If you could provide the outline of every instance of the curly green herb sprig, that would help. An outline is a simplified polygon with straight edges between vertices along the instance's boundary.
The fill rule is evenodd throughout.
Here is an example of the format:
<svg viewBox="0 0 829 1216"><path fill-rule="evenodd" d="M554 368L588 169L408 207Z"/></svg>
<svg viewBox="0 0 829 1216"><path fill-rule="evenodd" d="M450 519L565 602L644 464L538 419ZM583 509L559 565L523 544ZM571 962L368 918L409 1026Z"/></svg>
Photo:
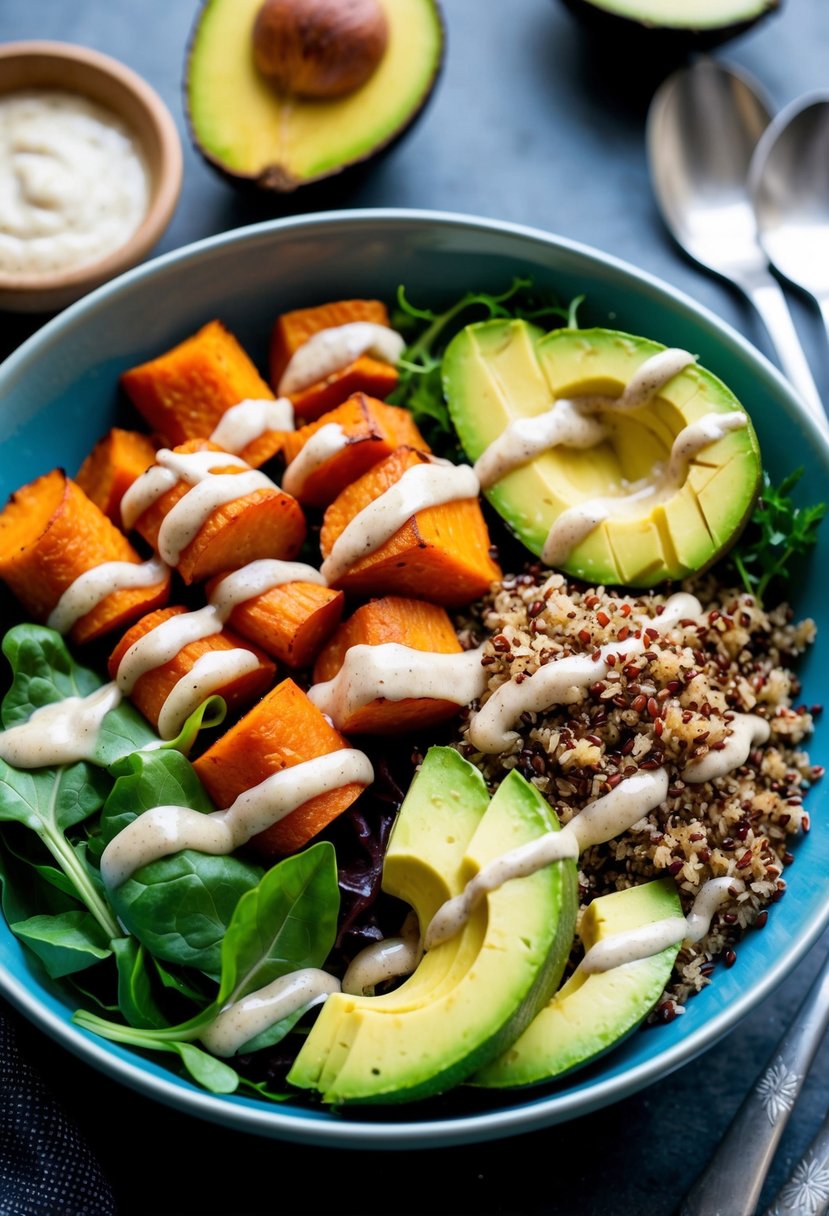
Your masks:
<svg viewBox="0 0 829 1216"><path fill-rule="evenodd" d="M789 576L789 564L793 559L806 553L816 544L818 528L827 511L828 504L823 502L803 507L796 506L790 494L805 471L802 467L793 471L775 488L768 474L764 472L761 493L744 535L729 556L747 592L762 602L772 584Z"/></svg>

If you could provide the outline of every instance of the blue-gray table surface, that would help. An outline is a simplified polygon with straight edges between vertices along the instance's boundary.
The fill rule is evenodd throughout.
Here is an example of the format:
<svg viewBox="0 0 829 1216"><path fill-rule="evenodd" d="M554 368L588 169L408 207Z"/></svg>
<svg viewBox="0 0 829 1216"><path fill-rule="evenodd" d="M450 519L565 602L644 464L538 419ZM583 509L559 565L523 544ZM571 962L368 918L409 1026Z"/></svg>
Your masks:
<svg viewBox="0 0 829 1216"><path fill-rule="evenodd" d="M720 1140L745 1091L758 1073L829 948L826 937L776 991L708 1053L634 1097L564 1125L500 1142L428 1152L427 1161L412 1153L359 1154L287 1144L229 1131L174 1113L104 1078L57 1046L5 1005L25 1053L84 1135L112 1182L123 1216L242 1216L263 1213L422 1213L497 1216L669 1216ZM654 88L673 66L664 60L637 64L587 36L557 0L444 0L449 52L436 92L420 122L391 154L358 181L334 181L313 208L400 206L460 211L537 226L606 251L670 282L718 314L773 357L761 324L738 294L683 258L661 225L647 176L644 121ZM185 149L185 179L178 210L156 253L214 233L309 207L301 192L283 200L241 196L206 167L189 143L182 106L182 68L197 0L1 0L0 39L52 38L86 44L114 55L141 73L163 95L179 125ZM780 12L715 53L755 75L778 108L803 93L829 85L829 7L820 0L784 0ZM829 1047L822 1050L782 1142L762 1199L775 1195L826 1113ZM819 387L829 398L829 360L818 314L805 298L792 293L789 300ZM37 317L0 317L0 354L4 356L38 326Z"/></svg>

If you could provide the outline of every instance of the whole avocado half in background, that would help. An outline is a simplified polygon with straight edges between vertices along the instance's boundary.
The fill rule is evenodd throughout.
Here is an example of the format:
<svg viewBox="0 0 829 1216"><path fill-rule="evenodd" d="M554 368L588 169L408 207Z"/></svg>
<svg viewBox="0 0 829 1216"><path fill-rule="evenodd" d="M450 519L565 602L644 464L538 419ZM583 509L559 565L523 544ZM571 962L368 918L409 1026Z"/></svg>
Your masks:
<svg viewBox="0 0 829 1216"><path fill-rule="evenodd" d="M374 72L364 84L343 96L319 99L283 95L256 68L253 51L253 29L263 0L204 0L191 32L184 75L185 114L192 142L210 166L231 184L285 195L372 160L392 147L410 129L432 95L443 64L445 49L445 23L437 0L378 0L388 25L387 47Z"/></svg>
<svg viewBox="0 0 829 1216"><path fill-rule="evenodd" d="M675 57L698 50L708 50L744 33L760 20L779 10L783 0L563 0L564 4L587 29L612 45L631 50L638 47L642 52L667 53Z"/></svg>

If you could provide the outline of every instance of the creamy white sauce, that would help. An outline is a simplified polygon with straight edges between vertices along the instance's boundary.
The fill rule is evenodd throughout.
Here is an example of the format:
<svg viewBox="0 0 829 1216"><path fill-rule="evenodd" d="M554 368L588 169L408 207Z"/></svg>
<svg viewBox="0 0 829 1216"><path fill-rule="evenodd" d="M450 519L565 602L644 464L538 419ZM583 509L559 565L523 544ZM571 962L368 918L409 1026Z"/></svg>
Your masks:
<svg viewBox="0 0 829 1216"><path fill-rule="evenodd" d="M239 453L252 442L270 431L294 431L293 404L286 398L275 399L245 399L232 406L226 411L209 437L210 441L229 453Z"/></svg>
<svg viewBox="0 0 829 1216"><path fill-rule="evenodd" d="M517 736L511 727L525 711L541 712L555 705L571 704L581 699L585 689L606 675L609 669L608 657L623 653L629 655L641 654L650 644L644 634L638 638L630 636L623 642L609 643L601 647L597 659L584 655L571 655L549 662L519 683L514 679L506 682L496 689L483 706L472 716L469 726L469 739L475 748L487 754L494 754L507 749ZM680 620L697 617L703 612L699 599L687 593L679 592L668 598L661 615L637 620L638 627L654 629L662 635Z"/></svg>
<svg viewBox="0 0 829 1216"><path fill-rule="evenodd" d="M522 466L544 452L558 446L581 449L594 447L607 437L608 430L600 420L580 410L577 402L560 398L550 410L530 418L522 418L512 421L485 450L473 466L483 490L487 489L518 467Z"/></svg>
<svg viewBox="0 0 829 1216"><path fill-rule="evenodd" d="M611 518L634 518L673 497L685 482L690 462L696 455L731 431L747 425L747 417L743 412L735 411L727 414L711 413L682 429L674 439L669 459L663 469L644 481L628 494L614 496L602 496L586 500L563 511L552 524L542 550L541 558L548 566L558 566L565 562L574 548L579 544L602 522Z"/></svg>
<svg viewBox="0 0 829 1216"><path fill-rule="evenodd" d="M156 454L155 464L135 480L121 500L121 514L124 527L130 529L140 517L156 500L182 480L191 487L175 504L165 517L159 529L157 544L159 554L168 565L175 567L184 548L193 540L212 512L218 507L261 489L276 489L275 483L260 471L251 469L241 458L232 453L207 451L183 453L161 448ZM240 473L212 473L215 468L240 468Z"/></svg>
<svg viewBox="0 0 829 1216"><path fill-rule="evenodd" d="M348 446L349 437L338 423L327 423L315 432L293 460L289 464L282 479L282 489L296 497L300 497L309 477L319 469L325 462Z"/></svg>
<svg viewBox="0 0 829 1216"><path fill-rule="evenodd" d="M559 831L550 832L504 853L482 868L467 884L459 895L448 900L439 908L426 930L425 947L429 949L450 938L460 931L484 896L514 878L525 877L553 862L565 859L576 860L582 852L596 844L603 843L629 829L663 801L667 795L668 777L664 768L638 773L624 780L607 794L590 803Z"/></svg>
<svg viewBox="0 0 829 1216"><path fill-rule="evenodd" d="M374 991L377 985L388 980L409 975L416 969L423 953L416 914L412 912L407 917L399 936L372 943L359 952L348 966L342 981L342 991L347 994L361 996Z"/></svg>
<svg viewBox="0 0 829 1216"><path fill-rule="evenodd" d="M730 724L730 731L724 742L725 746L718 750L711 750L704 755L689 762L682 771L682 779L689 783L698 783L715 780L739 767L745 763L753 747L758 744L767 742L770 736L769 722L757 715L735 714Z"/></svg>
<svg viewBox="0 0 829 1216"><path fill-rule="evenodd" d="M335 977L320 969L308 968L292 972L277 979L226 1007L199 1035L201 1042L214 1055L227 1058L233 1055L246 1043L290 1015L322 1003L330 994L340 990L340 983Z"/></svg>
<svg viewBox="0 0 829 1216"><path fill-rule="evenodd" d="M124 244L137 231L147 212L150 196L150 177L135 136L113 112L78 94L53 89L27 89L0 95L0 274L33 275L69 270L97 260Z"/></svg>
<svg viewBox="0 0 829 1216"><path fill-rule="evenodd" d="M735 878L723 877L707 881L699 891L687 917L670 917L621 933L612 935L597 942L586 952L577 969L585 974L596 974L655 955L668 947L687 941L693 943L701 941L709 931L713 917L718 908L735 894L745 890L744 881Z"/></svg>
<svg viewBox="0 0 829 1216"><path fill-rule="evenodd" d="M159 713L157 729L162 740L174 739L180 732L187 718L213 693L258 668L259 660L252 651L242 648L212 651L201 655L193 665L189 672L178 680L167 696Z"/></svg>
<svg viewBox="0 0 829 1216"><path fill-rule="evenodd" d="M215 609L209 605L197 611L177 614L166 619L141 637L128 648L120 662L116 675L116 683L123 694L129 695L140 677L174 658L185 645L220 632L222 623Z"/></svg>
<svg viewBox="0 0 829 1216"><path fill-rule="evenodd" d="M109 595L121 590L151 586L163 582L168 568L158 557L142 563L122 561L106 562L84 572L67 587L47 619L47 626L65 635L78 620L94 609Z"/></svg>
<svg viewBox="0 0 829 1216"><path fill-rule="evenodd" d="M339 749L277 772L256 786L241 793L228 809L204 814L190 808L170 805L155 807L143 812L112 839L101 856L101 873L105 885L111 889L121 884L135 871L149 862L185 849L218 855L231 853L257 834L265 830L317 795L354 783L368 785L373 781L373 770L367 755L355 749Z"/></svg>
<svg viewBox="0 0 829 1216"><path fill-rule="evenodd" d="M483 488L488 488L512 471L553 447L564 446L583 449L595 446L607 438L609 430L597 415L632 411L645 405L664 388L667 383L695 360L689 352L676 348L669 348L647 359L636 371L620 396L592 395L574 399L558 398L547 411L533 417L514 420L484 451L474 466Z"/></svg>
<svg viewBox="0 0 829 1216"><path fill-rule="evenodd" d="M215 509L262 489L274 489L275 485L267 476L255 470L238 473L212 474L188 490L173 506L165 516L159 530L157 540L158 551L163 560L173 567L177 564L183 551L194 539Z"/></svg>
<svg viewBox="0 0 829 1216"><path fill-rule="evenodd" d="M480 697L487 684L487 673L480 663L482 648L453 654L420 651L397 643L385 643L379 645L357 644L348 649L342 666L334 679L312 685L308 692L309 699L339 728L357 711L378 698L393 702L411 698L435 698L463 706Z"/></svg>
<svg viewBox="0 0 829 1216"><path fill-rule="evenodd" d="M84 698L73 696L39 708L33 712L28 721L0 732L0 758L15 768L30 769L73 763L94 757L101 725L106 715L120 703L122 693L114 683L109 683Z"/></svg>
<svg viewBox="0 0 829 1216"><path fill-rule="evenodd" d="M320 569L330 585L361 558L373 553L419 511L452 501L476 498L479 490L478 480L471 466L451 464L434 458L430 461L408 468L397 482L371 502L350 521L337 539Z"/></svg>
<svg viewBox="0 0 829 1216"><path fill-rule="evenodd" d="M320 571L304 563L273 559L258 559L223 577L213 588L209 596L209 602L216 612L220 621L226 621L238 605L264 594L275 587L293 582L306 582L326 586L325 580Z"/></svg>
<svg viewBox="0 0 829 1216"><path fill-rule="evenodd" d="M387 363L395 365L405 349L405 341L399 333L387 326L361 321L323 329L312 335L294 352L280 379L277 392L281 395L290 395L321 381L331 374L344 368L365 353Z"/></svg>

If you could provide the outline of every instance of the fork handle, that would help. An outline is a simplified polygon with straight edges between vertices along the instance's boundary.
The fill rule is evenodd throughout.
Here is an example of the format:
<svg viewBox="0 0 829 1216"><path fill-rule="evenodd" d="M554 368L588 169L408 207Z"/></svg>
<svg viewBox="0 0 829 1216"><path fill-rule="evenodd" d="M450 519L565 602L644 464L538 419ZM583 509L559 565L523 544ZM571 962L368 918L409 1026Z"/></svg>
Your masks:
<svg viewBox="0 0 829 1216"><path fill-rule="evenodd" d="M829 428L826 413L799 338L784 294L778 282L770 275L762 275L745 286L746 293L760 315L775 347L782 369L820 427L826 432Z"/></svg>
<svg viewBox="0 0 829 1216"><path fill-rule="evenodd" d="M753 1216L773 1157L804 1080L829 1023L829 962L827 958L762 1074L744 1100L713 1158L685 1197L678 1216Z"/></svg>

